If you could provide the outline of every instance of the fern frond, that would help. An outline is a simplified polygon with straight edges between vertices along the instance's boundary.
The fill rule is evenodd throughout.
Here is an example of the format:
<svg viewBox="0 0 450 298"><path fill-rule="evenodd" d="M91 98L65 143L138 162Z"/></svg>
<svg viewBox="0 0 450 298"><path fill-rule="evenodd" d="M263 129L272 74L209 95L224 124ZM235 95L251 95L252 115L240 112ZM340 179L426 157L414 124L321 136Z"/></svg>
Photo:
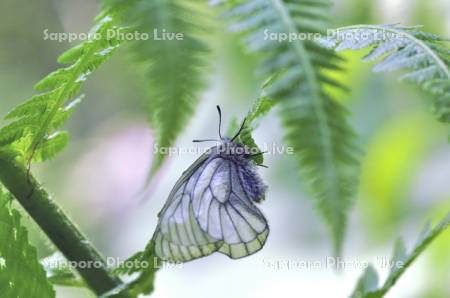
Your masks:
<svg viewBox="0 0 450 298"><path fill-rule="evenodd" d="M71 269L69 263L62 253L58 251L47 257L41 260L41 264L46 272L47 279L54 285L74 287L87 288L87 286L83 279Z"/></svg>
<svg viewBox="0 0 450 298"><path fill-rule="evenodd" d="M270 39L270 34L283 33L297 36L302 33L324 33L327 25L326 19L329 14L330 1L325 0L313 1L250 0L252 1L234 1L225 16L233 20L232 30L241 32L249 49L266 55L259 70L265 78L271 78L265 89L267 96L277 101L282 109L280 114L286 129L286 139L295 150L299 168L308 184L319 211L323 215L331 230L334 240L335 252L339 255L346 224L346 215L352 203L357 183L357 174L359 166L358 156L359 152L355 144L355 136L347 121L347 111L325 91L329 87L345 88L324 72L340 70L339 63L341 59L332 52L318 45L312 40L281 41Z"/></svg>
<svg viewBox="0 0 450 298"><path fill-rule="evenodd" d="M29 244L27 230L20 224L20 213L9 206L9 200L7 194L3 192L0 185L0 292L2 297L55 297L55 292L52 286L47 279L45 272L37 258L36 249Z"/></svg>
<svg viewBox="0 0 450 298"><path fill-rule="evenodd" d="M114 37L108 39L108 30L111 35L111 30L120 30L114 26L112 18L106 15L99 19L96 26L90 31L93 38L69 50L61 55L57 60L61 63L71 65L52 72L34 86L35 90L44 92L34 96L8 113L5 118L12 121L0 130L0 145L9 146L19 151L28 162L37 161L43 161L51 158L64 148L68 141L68 133L57 131L66 121L81 100L81 96L69 102L79 92L83 82L94 71L107 59L120 44L120 40Z"/></svg>
<svg viewBox="0 0 450 298"><path fill-rule="evenodd" d="M390 264L394 265L390 271L383 285L379 286L378 274L371 265L367 267L364 273L360 278L354 291L350 298L381 298L394 286L397 281L415 260L428 246L431 242L448 228L450 224L450 212L436 227L431 230L429 224L426 225L419 237L414 247L409 254L407 254L403 241L400 239L396 242Z"/></svg>
<svg viewBox="0 0 450 298"><path fill-rule="evenodd" d="M245 119L245 125L237 139L237 142L243 144L250 149L251 154L253 154L252 160L258 165L263 165L264 160L263 152L259 148L254 139L252 135L253 131L257 128L258 124L257 120L261 117L265 116L275 105L277 102L265 96L261 96L256 100L251 108L248 113ZM235 132L238 127L235 122L233 129Z"/></svg>
<svg viewBox="0 0 450 298"><path fill-rule="evenodd" d="M149 94L149 117L151 126L155 130L157 147L171 147L179 134L187 124L195 109L199 100L199 92L203 86L205 59L208 49L203 41L202 32L206 31L201 23L205 18L203 3L194 1L172 0L156 0L152 1L132 0L104 0L105 5L114 13L118 15L125 25L139 32L148 34L150 40L137 41L132 44L131 50L139 64L148 66L146 72ZM168 33L183 33L183 40L154 40L162 37L163 30ZM162 153L158 153L152 163L152 174L160 167L165 157Z"/></svg>
<svg viewBox="0 0 450 298"><path fill-rule="evenodd" d="M124 262L124 266L116 268L113 273L117 275L128 275L139 274L135 279L128 283L120 286L118 288L114 289L102 296L102 298L113 297L118 297L115 295L125 293L132 297L138 297L142 294L147 295L152 293L154 289L154 285L155 273L160 267L162 261L157 258L154 253L154 245L152 239L147 245L144 251L138 252Z"/></svg>
<svg viewBox="0 0 450 298"><path fill-rule="evenodd" d="M450 49L444 44L450 41L435 35L419 31L417 27L408 27L396 25L357 25L336 29L335 34L322 41L325 45L338 51L347 50L357 50L365 48L372 48L371 52L363 58L363 61L381 60L373 68L375 72L402 70L406 72L399 79L416 84L435 97L434 111L441 122L450 123Z"/></svg>

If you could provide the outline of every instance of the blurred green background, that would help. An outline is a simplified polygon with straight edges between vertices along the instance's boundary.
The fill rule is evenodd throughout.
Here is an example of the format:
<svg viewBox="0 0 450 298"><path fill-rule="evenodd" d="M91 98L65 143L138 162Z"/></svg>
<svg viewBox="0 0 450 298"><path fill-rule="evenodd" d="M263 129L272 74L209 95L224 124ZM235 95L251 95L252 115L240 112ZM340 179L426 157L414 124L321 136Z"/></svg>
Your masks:
<svg viewBox="0 0 450 298"><path fill-rule="evenodd" d="M53 161L34 167L38 177L73 219L106 256L124 258L143 248L151 236L156 224L156 216L178 176L198 156L186 154L170 158L145 193L141 190L151 163L153 142L151 129L147 126L145 80L133 65L131 57L122 49L84 84L85 100L68 124L72 139L69 147ZM430 114L431 100L416 87L398 83L396 74L382 75L371 73L369 64L360 63L362 53L346 53L348 72L340 79L352 88L352 93L336 95L352 110L351 122L359 134L365 154L357 203L352 211L344 251L344 259L349 262L373 262L384 278L388 270L380 265L379 258L389 257L396 237L401 234L410 248L427 218L437 219L450 209L450 152L448 142L448 127L439 124ZM271 225L271 234L265 248L255 256L234 262L219 254L186 264L179 268L169 268L158 272L154 297L345 297L351 292L363 268L351 265L338 275L330 268L296 268L272 265L290 262L323 262L332 251L327 231L304 192L291 155L269 155L265 163L270 168L259 170L269 186L268 198L261 206ZM32 85L49 72L57 68L56 57L72 44L44 40L44 30L51 32L87 32L100 6L94 0L41 0L37 1L1 0L0 8L0 114L4 115L10 109L33 94ZM242 117L258 94L260 84L253 71L258 61L244 52L235 38L219 23L216 34L211 38L212 56L207 88L201 95L202 100L191 122L177 142L178 146L190 147L192 138L215 137L217 122L215 104L221 104L226 123L234 116ZM335 27L360 23L400 23L408 25L423 24L426 31L450 37L450 2L446 0L386 0L380 1L336 0L334 23ZM386 297L450 298L450 233L446 232L407 272ZM281 128L275 111L265 118L254 136L258 143L283 143ZM41 256L48 256L54 249L27 217L33 243L37 245ZM90 297L88 291L58 287L59 297Z"/></svg>

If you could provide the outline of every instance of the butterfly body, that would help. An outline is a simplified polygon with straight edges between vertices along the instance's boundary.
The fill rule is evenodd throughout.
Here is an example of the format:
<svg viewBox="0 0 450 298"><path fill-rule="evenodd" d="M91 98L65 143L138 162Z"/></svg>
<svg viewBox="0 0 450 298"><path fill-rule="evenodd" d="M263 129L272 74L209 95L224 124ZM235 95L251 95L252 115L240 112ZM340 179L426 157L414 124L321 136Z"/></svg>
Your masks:
<svg viewBox="0 0 450 298"><path fill-rule="evenodd" d="M165 205L159 215L158 226L153 237L156 255L163 260L171 262L184 262L208 255L217 251L225 254L232 258L241 258L254 253L262 248L269 233L269 229L266 219L259 209L254 204L263 200L267 188L257 173L250 154L246 151L244 146L224 137L220 144L211 148L204 154L185 172L175 185Z"/></svg>
<svg viewBox="0 0 450 298"><path fill-rule="evenodd" d="M225 138L221 144L215 147L210 148L210 151L215 151L219 152L221 158L229 160L234 163L238 171L243 187L247 194L254 202L258 203L265 198L266 186L256 171L255 166L251 158L251 154L248 153L248 148L241 144L230 141L228 138Z"/></svg>

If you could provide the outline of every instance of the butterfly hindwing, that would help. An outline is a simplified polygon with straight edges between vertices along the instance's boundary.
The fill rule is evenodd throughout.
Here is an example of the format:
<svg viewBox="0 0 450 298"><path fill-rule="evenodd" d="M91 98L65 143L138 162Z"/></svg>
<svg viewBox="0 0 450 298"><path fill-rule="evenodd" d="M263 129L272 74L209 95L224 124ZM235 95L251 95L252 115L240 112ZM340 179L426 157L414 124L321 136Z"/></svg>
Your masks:
<svg viewBox="0 0 450 298"><path fill-rule="evenodd" d="M160 214L159 222L154 237L156 255L163 260L175 262L184 262L211 254L216 251L226 254L232 258L240 258L258 251L264 244L269 232L267 221L244 189L239 167L232 160L223 158L213 152L208 155L204 155L187 170L176 184Z"/></svg>
<svg viewBox="0 0 450 298"><path fill-rule="evenodd" d="M228 161L229 171L229 185L231 185L231 189L229 197L221 206L220 212L221 224L224 232L223 235L224 242L219 252L223 253L234 259L244 257L254 253L262 248L267 238L269 232L269 228L266 220L264 216L254 204L252 200L245 191L243 187L244 182L240 178L238 166L231 161Z"/></svg>

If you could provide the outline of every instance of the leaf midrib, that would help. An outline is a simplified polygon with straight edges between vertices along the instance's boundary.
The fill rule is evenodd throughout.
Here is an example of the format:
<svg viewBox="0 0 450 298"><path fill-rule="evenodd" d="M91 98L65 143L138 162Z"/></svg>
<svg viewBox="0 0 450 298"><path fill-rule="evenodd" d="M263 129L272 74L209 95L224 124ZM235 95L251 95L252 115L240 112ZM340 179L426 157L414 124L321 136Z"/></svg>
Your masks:
<svg viewBox="0 0 450 298"><path fill-rule="evenodd" d="M331 131L327 124L328 122L327 115L323 110L324 102L320 94L319 85L318 87L316 74L309 55L306 50L302 41L298 40L292 43L294 52L297 55L301 65L302 65L306 75L306 79L311 89L313 97L313 105L315 113L318 119L320 134L320 141L322 145L320 148L324 153L325 162L323 162L326 173L326 177L330 177L327 182L333 191L331 191L332 199L334 203L340 198L336 195L340 193L338 183L337 184L338 177L334 161L332 148L330 140L331 138ZM273 7L279 14L283 23L290 33L299 33L293 21L282 0L270 0ZM327 195L331 195L329 191Z"/></svg>
<svg viewBox="0 0 450 298"><path fill-rule="evenodd" d="M443 72L446 75L447 79L450 79L450 69L446 66L445 62L441 60L439 56L423 41L408 33L407 31L388 27L385 27L377 25L373 25L361 24L362 25L357 25L341 27L335 30L341 30L343 31L348 30L375 30L389 32L404 36L410 40L427 53L435 62Z"/></svg>
<svg viewBox="0 0 450 298"><path fill-rule="evenodd" d="M65 101L67 94L71 89L74 85L75 81L79 78L85 66L86 61L88 61L98 48L98 43L94 42L91 42L87 52L81 57L77 65L74 70L71 74L67 82L64 83L64 87L59 93L57 100L44 121L41 127L33 139L30 145L27 150L27 159L30 163L33 157L35 150L45 135L51 122L55 116L59 109Z"/></svg>

